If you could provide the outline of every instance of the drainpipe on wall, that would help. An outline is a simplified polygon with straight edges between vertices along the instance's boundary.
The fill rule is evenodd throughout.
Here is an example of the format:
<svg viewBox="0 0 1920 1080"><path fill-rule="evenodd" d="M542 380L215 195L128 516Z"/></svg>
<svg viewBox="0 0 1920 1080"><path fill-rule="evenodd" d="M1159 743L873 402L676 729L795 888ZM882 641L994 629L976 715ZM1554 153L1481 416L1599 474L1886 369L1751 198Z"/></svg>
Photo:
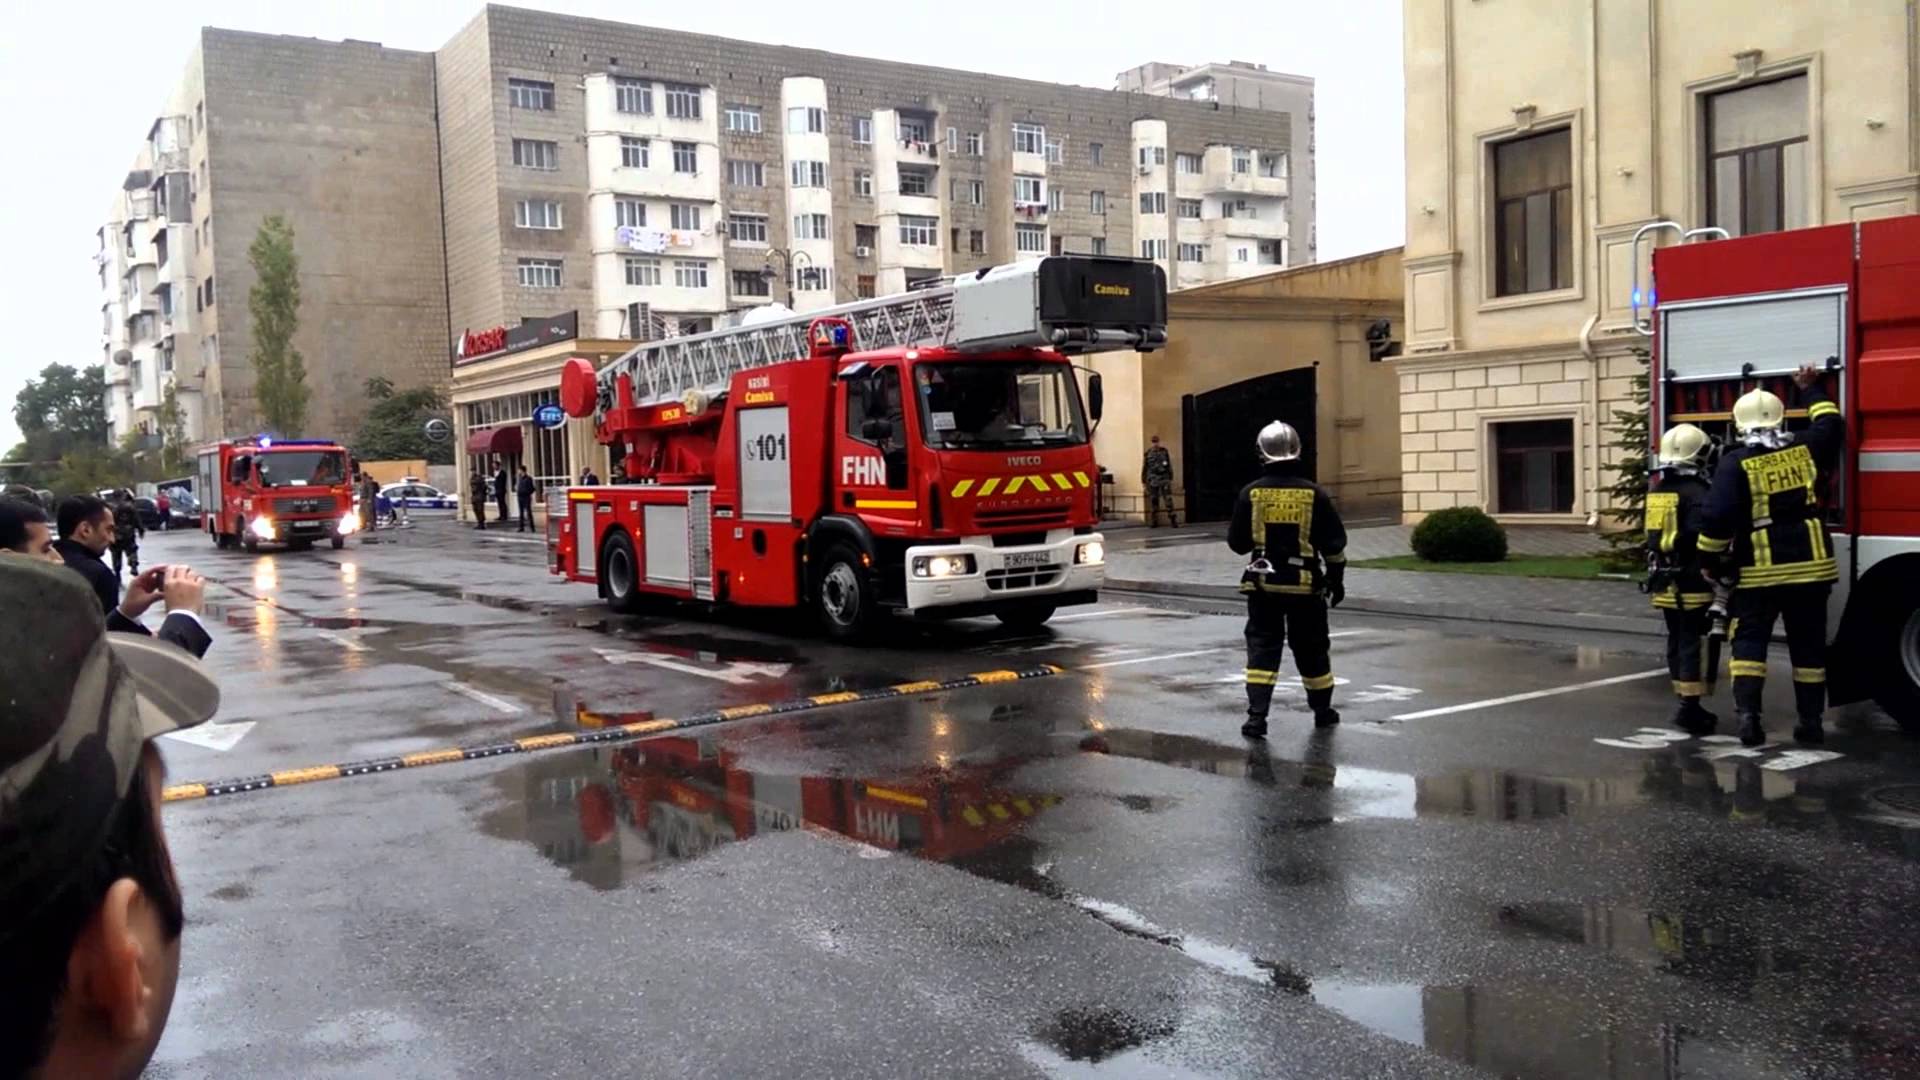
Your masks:
<svg viewBox="0 0 1920 1080"><path fill-rule="evenodd" d="M1586 523L1588 528L1597 529L1599 525L1600 477L1603 464L1601 458L1602 404L1600 398L1600 365L1593 345L1592 334L1600 318L1598 310L1588 316L1581 329L1579 339L1582 354L1588 360L1590 369L1590 386L1593 415L1589 445L1591 455L1593 483L1591 491L1590 511Z"/></svg>

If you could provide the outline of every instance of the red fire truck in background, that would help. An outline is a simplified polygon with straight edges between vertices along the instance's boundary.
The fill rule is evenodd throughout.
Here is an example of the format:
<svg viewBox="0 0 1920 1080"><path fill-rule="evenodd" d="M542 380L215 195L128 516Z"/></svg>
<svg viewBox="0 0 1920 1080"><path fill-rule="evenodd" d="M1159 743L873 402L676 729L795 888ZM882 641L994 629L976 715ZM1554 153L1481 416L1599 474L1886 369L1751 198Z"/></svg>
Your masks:
<svg viewBox="0 0 1920 1080"><path fill-rule="evenodd" d="M1654 291L1634 294L1637 327L1655 339L1651 399L1653 439L1674 422L1693 422L1727 445L1732 442L1731 408L1741 393L1764 385L1792 406L1791 373L1808 362L1825 367L1828 393L1843 408L1849 442L1840 475L1829 479L1824 502L1841 576L1831 600L1828 687L1834 704L1873 698L1910 731L1920 732L1920 217L1905 217L1728 239L1717 229L1689 230L1670 222L1647 226L1636 240L1672 232L1684 241L1652 252ZM1805 411L1789 409L1789 426L1805 426Z"/></svg>
<svg viewBox="0 0 1920 1080"><path fill-rule="evenodd" d="M630 611L650 596L746 606L811 607L834 637L856 637L887 609L936 618L992 614L1013 625L1039 625L1062 605L1094 602L1105 573L1091 432L1103 403L1097 375L1090 377L1084 404L1070 355L1117 349L1151 351L1165 344L1165 277L1151 261L1060 255L981 271L929 288L699 335L643 344L598 372L582 357L565 365L560 401L572 417L596 417L597 437L612 448L624 483L555 492L549 518L551 572L595 585L614 610Z"/></svg>
<svg viewBox="0 0 1920 1080"><path fill-rule="evenodd" d="M249 439L231 440L203 447L199 452L196 484L202 503L202 527L220 548L241 546L256 552L262 543L280 543L301 551L324 539L337 551L360 525L353 503L348 450L329 440L277 440L267 435Z"/></svg>

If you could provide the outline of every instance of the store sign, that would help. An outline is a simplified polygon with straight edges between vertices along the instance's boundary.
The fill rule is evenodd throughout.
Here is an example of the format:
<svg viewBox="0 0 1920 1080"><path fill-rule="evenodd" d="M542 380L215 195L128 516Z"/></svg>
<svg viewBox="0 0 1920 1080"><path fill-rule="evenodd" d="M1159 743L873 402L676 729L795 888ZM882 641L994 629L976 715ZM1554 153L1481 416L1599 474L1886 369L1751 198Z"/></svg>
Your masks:
<svg viewBox="0 0 1920 1080"><path fill-rule="evenodd" d="M566 415L563 409L558 404L545 404L534 410L532 417L533 423L538 427L544 429L553 429L563 426L566 422Z"/></svg>
<svg viewBox="0 0 1920 1080"><path fill-rule="evenodd" d="M575 340L578 336L578 312L570 311L555 316L528 321L513 327L497 327L481 331L467 330L455 343L453 362L457 365L495 358L562 341Z"/></svg>

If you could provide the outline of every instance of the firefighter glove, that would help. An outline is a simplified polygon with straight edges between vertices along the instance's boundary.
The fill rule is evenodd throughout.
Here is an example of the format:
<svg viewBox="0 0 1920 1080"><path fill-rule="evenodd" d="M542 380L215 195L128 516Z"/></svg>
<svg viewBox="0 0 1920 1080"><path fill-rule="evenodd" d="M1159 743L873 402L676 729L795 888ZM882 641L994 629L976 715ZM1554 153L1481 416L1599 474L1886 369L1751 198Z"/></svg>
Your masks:
<svg viewBox="0 0 1920 1080"><path fill-rule="evenodd" d="M1344 580L1344 565L1337 564L1328 568L1325 581L1325 588L1329 606L1336 609L1344 599L1345 595Z"/></svg>

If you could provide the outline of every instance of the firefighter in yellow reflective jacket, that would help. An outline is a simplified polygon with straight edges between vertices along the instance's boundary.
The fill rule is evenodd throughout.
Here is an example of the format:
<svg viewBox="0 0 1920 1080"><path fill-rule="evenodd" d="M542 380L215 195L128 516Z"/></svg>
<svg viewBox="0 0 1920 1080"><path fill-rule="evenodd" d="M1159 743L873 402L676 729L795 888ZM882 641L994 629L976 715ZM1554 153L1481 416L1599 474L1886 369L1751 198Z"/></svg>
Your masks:
<svg viewBox="0 0 1920 1080"><path fill-rule="evenodd" d="M1804 745L1823 742L1822 717L1825 705L1826 610L1829 592L1838 575L1828 530L1821 516L1822 492L1838 468L1845 441L1845 420L1819 384L1820 372L1808 365L1793 376L1811 425L1797 436L1784 431L1785 407L1777 395L1758 389L1737 400L1733 417L1743 444L1724 456L1717 471L1697 545L1703 557L1729 565L1739 575L1731 606L1733 694L1742 744L1752 747L1766 742L1761 713L1767 651L1775 620L1784 618L1793 675L1798 721L1793 736Z"/></svg>
<svg viewBox="0 0 1920 1080"><path fill-rule="evenodd" d="M1700 704L1706 689L1702 660L1711 619L1712 586L1701 573L1696 547L1701 518L1710 489L1703 470L1710 441L1706 433L1693 424L1680 424L1668 430L1661 439L1656 470L1652 471L1645 509L1649 567L1647 587L1653 605L1662 611L1667 629L1667 658L1674 691L1680 703L1673 722L1676 727L1698 737L1714 733L1718 718Z"/></svg>
<svg viewBox="0 0 1920 1080"><path fill-rule="evenodd" d="M1328 609L1344 599L1346 531L1330 496L1312 480L1297 475L1301 445L1299 435L1290 425L1276 421L1261 430L1255 444L1265 466L1263 474L1238 493L1227 540L1233 552L1254 556L1239 586L1248 601L1246 685L1249 711L1241 733L1248 738L1264 738L1283 648L1290 632L1291 648L1317 728L1338 724L1340 716L1333 708Z"/></svg>

